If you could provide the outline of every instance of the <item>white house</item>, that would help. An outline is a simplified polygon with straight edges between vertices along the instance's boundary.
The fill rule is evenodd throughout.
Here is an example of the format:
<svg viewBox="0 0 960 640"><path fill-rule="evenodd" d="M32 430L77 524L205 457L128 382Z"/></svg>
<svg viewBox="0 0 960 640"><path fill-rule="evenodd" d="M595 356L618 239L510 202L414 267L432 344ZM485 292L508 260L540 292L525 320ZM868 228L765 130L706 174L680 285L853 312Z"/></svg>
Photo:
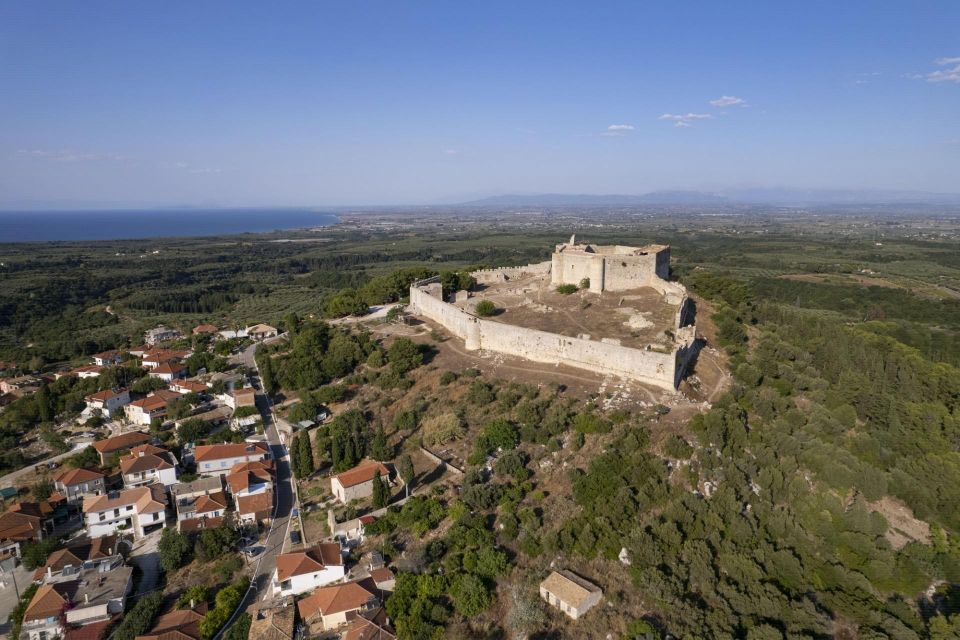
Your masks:
<svg viewBox="0 0 960 640"><path fill-rule="evenodd" d="M324 543L307 550L277 555L276 566L273 576L273 592L275 596L286 596L300 594L342 580L345 574L345 570L340 545L336 543Z"/></svg>
<svg viewBox="0 0 960 640"><path fill-rule="evenodd" d="M127 406L126 413L126 418L134 424L149 426L155 418L166 418L166 405L169 401L179 397L181 394L165 389L160 389L139 400L133 401Z"/></svg>
<svg viewBox="0 0 960 640"><path fill-rule="evenodd" d="M151 531L164 526L166 521L165 512L167 504L167 495L164 485L154 484L110 493L85 501L83 506L84 518L90 537L97 537L132 530L136 538L142 537Z"/></svg>
<svg viewBox="0 0 960 640"><path fill-rule="evenodd" d="M234 499L238 520L242 524L261 522L265 522L271 519L273 514L273 477L271 471L260 462L236 464L230 474L226 476L227 485Z"/></svg>
<svg viewBox="0 0 960 640"><path fill-rule="evenodd" d="M127 596L132 587L133 567L119 566L107 571L94 570L74 573L67 579L40 586L24 612L20 640L47 640L51 638L67 637L67 629L75 633L83 634L85 626L96 624L107 625L114 616L124 612ZM96 638L96 631L90 636Z"/></svg>
<svg viewBox="0 0 960 640"><path fill-rule="evenodd" d="M245 387L243 388L237 388L218 397L226 404L226 405L235 410L240 407L256 407L255 396L256 392L253 387Z"/></svg>
<svg viewBox="0 0 960 640"><path fill-rule="evenodd" d="M177 529L182 532L192 532L217 526L221 523L226 512L228 504L226 496L222 491L213 492L190 497L178 497L176 502L177 518Z"/></svg>
<svg viewBox="0 0 960 640"><path fill-rule="evenodd" d="M549 576L541 582L539 590L542 599L552 606L560 610L572 619L577 620L591 608L599 604L602 596L602 590L594 584L567 570L551 572Z"/></svg>
<svg viewBox="0 0 960 640"><path fill-rule="evenodd" d="M64 467L53 476L54 488L61 496L69 502L77 502L89 496L97 496L106 492L105 478L104 474L89 469Z"/></svg>
<svg viewBox="0 0 960 640"><path fill-rule="evenodd" d="M150 371L148 375L165 381L169 383L176 379L185 378L188 374L188 370L186 366L175 362L168 361L161 364Z"/></svg>
<svg viewBox="0 0 960 640"><path fill-rule="evenodd" d="M199 474L206 475L227 475L235 465L246 462L252 462L270 459L270 450L268 445L262 442L203 445L196 447L194 456Z"/></svg>
<svg viewBox="0 0 960 640"><path fill-rule="evenodd" d="M105 366L117 365L122 362L122 352L115 350L111 350L95 354L92 357L94 365Z"/></svg>
<svg viewBox="0 0 960 640"><path fill-rule="evenodd" d="M121 472L125 488L157 483L169 487L177 483L176 465L177 461L173 454L165 449L149 444L145 444L133 448L129 455L120 458Z"/></svg>
<svg viewBox="0 0 960 640"><path fill-rule="evenodd" d="M248 337L254 340L259 341L278 335L278 330L271 326L262 323L247 327L245 331L247 336Z"/></svg>
<svg viewBox="0 0 960 640"><path fill-rule="evenodd" d="M115 388L113 389L106 389L89 395L85 397L86 406L88 411L94 411L99 410L102 416L111 420L121 407L128 405L131 401L129 390L125 388Z"/></svg>

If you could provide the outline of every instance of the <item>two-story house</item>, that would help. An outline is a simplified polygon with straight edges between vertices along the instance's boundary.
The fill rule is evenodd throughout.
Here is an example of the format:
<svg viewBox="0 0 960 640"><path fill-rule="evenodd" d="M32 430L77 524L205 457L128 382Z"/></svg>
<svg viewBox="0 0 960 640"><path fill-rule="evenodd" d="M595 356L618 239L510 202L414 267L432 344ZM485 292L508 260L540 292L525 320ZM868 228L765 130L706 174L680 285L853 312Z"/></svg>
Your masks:
<svg viewBox="0 0 960 640"><path fill-rule="evenodd" d="M342 580L345 574L345 568L340 545L336 543L323 543L310 549L278 555L272 581L274 596L297 595Z"/></svg>
<svg viewBox="0 0 960 640"><path fill-rule="evenodd" d="M169 487L177 483L177 474L176 469L177 461L174 455L165 449L150 444L146 444L132 448L130 454L120 458L120 465L123 482L125 487L132 487L156 483Z"/></svg>
<svg viewBox="0 0 960 640"><path fill-rule="evenodd" d="M115 454L120 452L129 450L136 446L149 443L151 438L148 434L138 431L134 431L97 441L92 445L99 454L100 458L101 464L106 465L108 460Z"/></svg>
<svg viewBox="0 0 960 640"><path fill-rule="evenodd" d="M13 557L19 558L22 544L40 541L53 530L53 509L48 502L35 503L23 502L13 503L8 510L0 514L0 561Z"/></svg>
<svg viewBox="0 0 960 640"><path fill-rule="evenodd" d="M236 464L226 478L226 483L234 499L238 520L241 524L266 523L272 519L273 511L273 479L272 470L262 462Z"/></svg>
<svg viewBox="0 0 960 640"><path fill-rule="evenodd" d="M89 412L99 411L102 416L111 419L117 414L119 409L129 404L131 401L129 390L125 388L116 388L114 389L106 389L86 396L85 399L87 410Z"/></svg>
<svg viewBox="0 0 960 640"><path fill-rule="evenodd" d="M73 503L79 502L85 497L101 495L106 492L105 478L104 474L86 468L62 468L53 477L53 482L56 492L68 502Z"/></svg>
<svg viewBox="0 0 960 640"><path fill-rule="evenodd" d="M160 419L165 418L167 413L166 406L169 401L179 398L181 394L165 389L160 389L139 400L132 401L127 407L126 412L126 418L131 422L135 424L147 426L151 424L154 419Z"/></svg>
<svg viewBox="0 0 960 640"><path fill-rule="evenodd" d="M218 526L222 521L228 507L227 497L222 491L191 497L178 497L176 502L177 518L177 529L182 532L193 532Z"/></svg>
<svg viewBox="0 0 960 640"><path fill-rule="evenodd" d="M48 640L65 637L68 630L90 628L97 624L105 629L115 615L123 613L132 584L133 567L118 566L102 572L99 568L71 573L67 578L54 581L39 587L25 610L22 622L21 640ZM95 632L91 637L99 637Z"/></svg>
<svg viewBox="0 0 960 640"><path fill-rule="evenodd" d="M97 537L132 530L136 538L142 537L148 533L164 526L166 521L165 513L168 501L165 488L161 483L127 489L119 492L113 492L85 501L83 508L85 522L90 536Z"/></svg>
<svg viewBox="0 0 960 640"><path fill-rule="evenodd" d="M196 447L194 455L198 473L204 475L227 475L235 465L246 462L252 462L270 459L270 450L268 445L262 442L244 443L237 443L202 445Z"/></svg>
<svg viewBox="0 0 960 640"><path fill-rule="evenodd" d="M111 535L68 543L68 546L51 552L43 566L36 569L33 578L34 582L48 583L60 580L74 575L83 569L93 569L97 571L106 571L123 564L123 557L119 548L119 540L117 536Z"/></svg>

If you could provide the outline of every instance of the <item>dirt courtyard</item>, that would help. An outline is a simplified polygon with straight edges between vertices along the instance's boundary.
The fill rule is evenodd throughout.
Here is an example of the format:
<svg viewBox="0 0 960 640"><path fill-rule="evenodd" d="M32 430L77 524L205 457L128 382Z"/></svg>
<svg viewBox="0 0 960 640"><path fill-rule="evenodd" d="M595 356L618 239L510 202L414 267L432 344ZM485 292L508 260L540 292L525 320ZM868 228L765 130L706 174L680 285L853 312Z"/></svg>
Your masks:
<svg viewBox="0 0 960 640"><path fill-rule="evenodd" d="M480 300L491 300L499 310L490 320L572 337L585 334L596 340L607 338L618 340L625 346L641 348L651 344L669 344L672 340L666 332L673 328L677 308L668 303L659 292L648 286L628 291L606 292L599 294L581 290L568 295L558 293L547 277L529 276L524 278L482 286L468 299L454 304L461 308L471 310Z"/></svg>

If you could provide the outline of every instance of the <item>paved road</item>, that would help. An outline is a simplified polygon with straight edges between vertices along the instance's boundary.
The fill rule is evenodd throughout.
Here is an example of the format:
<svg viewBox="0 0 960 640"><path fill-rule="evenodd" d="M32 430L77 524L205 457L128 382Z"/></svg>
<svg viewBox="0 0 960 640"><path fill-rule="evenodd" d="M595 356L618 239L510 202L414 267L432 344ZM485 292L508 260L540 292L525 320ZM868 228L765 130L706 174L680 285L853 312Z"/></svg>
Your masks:
<svg viewBox="0 0 960 640"><path fill-rule="evenodd" d="M243 607L272 594L271 577L276 565L276 557L282 550L287 534L291 512L294 505L293 479L286 447L283 443L274 418L270 400L265 394L257 394L256 401L264 423L265 431L275 462L277 474L275 516L266 541L265 550L257 560L256 572L252 583L255 588L249 592ZM241 355L242 360L247 367L257 371L254 357L257 345L251 345Z"/></svg>
<svg viewBox="0 0 960 640"><path fill-rule="evenodd" d="M75 443L73 449L62 454L57 455L32 463L25 467L18 469L0 477L0 487L17 486L17 482L21 477L35 472L35 466L52 462L59 462L73 455L93 443L92 437L90 440Z"/></svg>

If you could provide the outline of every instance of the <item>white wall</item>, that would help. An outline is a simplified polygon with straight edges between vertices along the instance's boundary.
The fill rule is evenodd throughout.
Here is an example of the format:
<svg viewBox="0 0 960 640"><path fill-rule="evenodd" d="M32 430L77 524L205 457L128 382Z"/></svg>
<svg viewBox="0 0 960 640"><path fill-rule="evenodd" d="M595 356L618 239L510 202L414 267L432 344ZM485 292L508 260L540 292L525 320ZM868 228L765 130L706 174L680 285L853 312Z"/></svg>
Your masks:
<svg viewBox="0 0 960 640"><path fill-rule="evenodd" d="M290 579L291 585L289 589L281 589L278 582L276 569L273 574L274 594L293 595L300 594L342 580L345 574L344 568L341 564L340 566L329 566L318 572L295 576Z"/></svg>

